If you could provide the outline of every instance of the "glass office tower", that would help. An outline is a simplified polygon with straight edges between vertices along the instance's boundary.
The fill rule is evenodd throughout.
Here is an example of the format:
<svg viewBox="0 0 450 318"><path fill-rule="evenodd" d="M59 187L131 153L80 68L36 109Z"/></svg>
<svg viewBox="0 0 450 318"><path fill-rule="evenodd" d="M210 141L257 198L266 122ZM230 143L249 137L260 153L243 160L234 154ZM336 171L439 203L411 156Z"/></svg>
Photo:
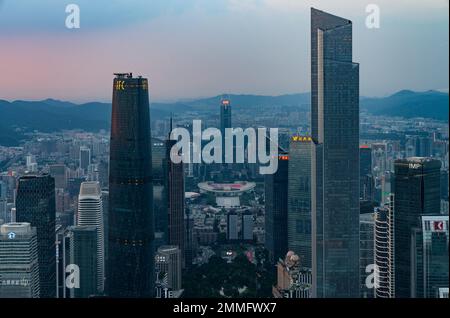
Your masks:
<svg viewBox="0 0 450 318"><path fill-rule="evenodd" d="M142 77L134 78L131 73L119 73L114 80L111 127L110 155L109 198L109 253L107 283L109 290L108 295L112 297L152 297L154 287L154 255L153 244L154 236L152 198L153 193L152 184L152 177L151 142L148 85L148 80Z"/></svg>
<svg viewBox="0 0 450 318"><path fill-rule="evenodd" d="M438 298L440 289L449 287L449 251L448 247L449 240L448 215L441 215L427 216L421 216L421 224L420 228L415 228L412 232L413 248L411 258L412 266L412 296L419 298Z"/></svg>
<svg viewBox="0 0 450 318"><path fill-rule="evenodd" d="M352 62L352 21L311 8L311 126L313 143L312 160L312 246L313 297L359 297L359 65Z"/></svg>
<svg viewBox="0 0 450 318"><path fill-rule="evenodd" d="M288 170L289 160L288 153L279 151L278 158L278 170L273 174L269 174L265 176L265 245L268 250L271 261L275 264L279 259L284 257L288 251L287 218L288 192Z"/></svg>
<svg viewBox="0 0 450 318"><path fill-rule="evenodd" d="M395 229L394 233L395 251L395 298L408 298L413 295L412 290L414 289L411 284L411 274L412 232L414 228L419 228L421 224L420 219L422 215L435 215L440 213L440 172L441 162L437 159L418 157L413 157L405 159L399 159L394 162L395 174L395 179L394 192L395 196L394 211L394 223Z"/></svg>
<svg viewBox="0 0 450 318"><path fill-rule="evenodd" d="M19 178L17 190L16 207L16 221L30 223L32 227L36 227L38 248L39 277L40 287L40 298L56 298L56 246L55 241L56 237L55 220L56 216L55 207L55 183L54 178L47 174L40 175L26 175Z"/></svg>
<svg viewBox="0 0 450 318"><path fill-rule="evenodd" d="M288 222L287 230L289 250L294 252L300 257L300 266L304 267L311 268L311 209L311 136L292 136L290 141L289 154L288 201Z"/></svg>

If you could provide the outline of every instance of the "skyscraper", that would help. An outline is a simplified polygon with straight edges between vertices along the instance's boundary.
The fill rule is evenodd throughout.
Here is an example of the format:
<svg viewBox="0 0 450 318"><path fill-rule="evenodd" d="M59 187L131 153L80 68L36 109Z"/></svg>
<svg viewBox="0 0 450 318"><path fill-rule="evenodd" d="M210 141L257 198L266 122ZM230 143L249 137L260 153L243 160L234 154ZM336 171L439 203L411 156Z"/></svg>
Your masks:
<svg viewBox="0 0 450 318"><path fill-rule="evenodd" d="M232 126L231 107L231 103L229 99L227 98L223 98L220 103L220 130L222 135L223 145L226 143L224 143L225 137L225 129L233 127Z"/></svg>
<svg viewBox="0 0 450 318"><path fill-rule="evenodd" d="M181 252L182 267L185 267L185 241L184 243L185 235L185 226L184 221L185 211L185 200L184 177L184 173L183 162L178 163L174 163L171 159L170 153L180 151L180 149L176 149L175 145L176 141L169 139L166 143L167 151L166 155L167 167L167 191L168 213L168 244L171 245L178 246Z"/></svg>
<svg viewBox="0 0 450 318"><path fill-rule="evenodd" d="M444 288L448 288L449 282L449 232L448 215L428 215L421 217L421 224L419 228L415 228L412 235L413 247L411 258L412 266L412 279L413 285L412 287L413 297L422 298L439 298L439 289Z"/></svg>
<svg viewBox="0 0 450 318"><path fill-rule="evenodd" d="M148 87L148 80L142 77L134 78L131 73L127 74L115 74L113 90L110 151L109 202L109 259L107 279L110 297L151 297L153 293L154 279L154 257L153 242L154 236L152 202L152 181L149 102Z"/></svg>
<svg viewBox="0 0 450 318"><path fill-rule="evenodd" d="M310 136L292 136L290 141L289 150L288 202L288 225L287 230L289 250L293 251L300 257L300 261L303 267L311 268L312 251L311 244L311 152L312 140Z"/></svg>
<svg viewBox="0 0 450 318"><path fill-rule="evenodd" d="M367 145L362 145L359 147L360 161L360 174L361 176L365 175L373 173L372 172L372 149Z"/></svg>
<svg viewBox="0 0 450 318"><path fill-rule="evenodd" d="M279 258L283 258L286 254L288 250L288 237L287 233L288 221L288 170L289 158L287 153L278 153L278 170L273 174L269 174L265 176L265 245L269 252L272 262L276 263Z"/></svg>
<svg viewBox="0 0 450 318"><path fill-rule="evenodd" d="M106 276L108 272L109 256L108 258L109 248L109 217L108 219L109 213L109 191L107 190L102 190L102 201L103 215L104 245L104 271L105 277L104 286L104 290L108 290L107 281Z"/></svg>
<svg viewBox="0 0 450 318"><path fill-rule="evenodd" d="M312 247L313 296L318 297L359 297L359 65L352 62L352 21L311 8L311 121L313 145L312 158Z"/></svg>
<svg viewBox="0 0 450 318"><path fill-rule="evenodd" d="M373 187L372 168L372 150L369 146L365 145L361 145L359 149L360 163L360 198L364 200L372 200Z"/></svg>
<svg viewBox="0 0 450 318"><path fill-rule="evenodd" d="M8 223L0 226L0 298L36 298L40 296L39 287L39 275L38 252L36 229L28 223Z"/></svg>
<svg viewBox="0 0 450 318"><path fill-rule="evenodd" d="M86 298L97 295L99 290L98 287L98 252L97 248L98 246L98 234L96 226L74 226L69 228L70 246L70 264L76 264L79 268L79 284L78 288L70 288L70 298Z"/></svg>
<svg viewBox="0 0 450 318"><path fill-rule="evenodd" d="M374 249L374 260L378 270L378 278L377 285L375 289L375 298L394 298L395 294L395 287L394 246L394 200L392 194L389 203L382 207L376 209L375 216L375 229L374 240L375 244Z"/></svg>
<svg viewBox="0 0 450 318"><path fill-rule="evenodd" d="M97 260L96 259L97 272L96 276L97 282L97 289L98 293L102 293L104 290L105 269L104 262L104 230L102 197L102 193L100 187L99 182L82 182L80 189L80 193L78 199L78 213L77 226L91 226L95 227L97 235L96 241L97 245L96 250L97 250L96 254Z"/></svg>
<svg viewBox="0 0 450 318"><path fill-rule="evenodd" d="M395 298L408 298L412 296L411 275L411 249L412 243L411 238L413 228L420 228L420 219L422 215L435 215L440 213L440 172L441 162L435 159L418 157L413 157L405 159L399 159L395 161L395 178L394 193L395 197L394 208L394 216L395 264Z"/></svg>
<svg viewBox="0 0 450 318"><path fill-rule="evenodd" d="M70 234L69 227L58 227L56 235L56 248L57 266L56 264L57 272L57 298L66 298L70 297L70 288L67 288L66 283L67 275L66 271L66 267L71 264L70 259Z"/></svg>
<svg viewBox="0 0 450 318"><path fill-rule="evenodd" d="M90 148L82 146L83 147L80 147L79 161L80 167L81 168L83 169L85 174L88 172L88 168L91 162L91 153Z"/></svg>
<svg viewBox="0 0 450 318"><path fill-rule="evenodd" d="M368 213L360 214L360 298L374 298L374 288L370 288L366 286L366 279L369 274L366 271L367 268L374 263L374 231L375 227L374 214L375 213Z"/></svg>
<svg viewBox="0 0 450 318"><path fill-rule="evenodd" d="M234 211L232 211L227 214L227 228L226 237L228 241L235 241L239 239L238 217L238 214Z"/></svg>
<svg viewBox="0 0 450 318"><path fill-rule="evenodd" d="M55 223L55 186L54 179L47 173L42 175L26 175L20 178L18 182L16 205L16 221L31 223L32 227L36 227L37 234L38 252L40 291L40 298L54 298L56 295L56 253L55 240L56 236Z"/></svg>
<svg viewBox="0 0 450 318"><path fill-rule="evenodd" d="M152 141L152 162L153 184L153 207L155 222L155 249L162 245L166 245L168 238L168 214L167 191L167 181L166 174L168 166L168 163L166 159L166 146L165 141L153 138Z"/></svg>
<svg viewBox="0 0 450 318"><path fill-rule="evenodd" d="M55 164L50 166L50 174L55 180L55 188L60 189L65 189L67 186L67 182L68 174L67 167L63 164Z"/></svg>
<svg viewBox="0 0 450 318"><path fill-rule="evenodd" d="M248 242L253 240L253 232L254 224L253 215L250 211L246 211L241 214L241 239Z"/></svg>

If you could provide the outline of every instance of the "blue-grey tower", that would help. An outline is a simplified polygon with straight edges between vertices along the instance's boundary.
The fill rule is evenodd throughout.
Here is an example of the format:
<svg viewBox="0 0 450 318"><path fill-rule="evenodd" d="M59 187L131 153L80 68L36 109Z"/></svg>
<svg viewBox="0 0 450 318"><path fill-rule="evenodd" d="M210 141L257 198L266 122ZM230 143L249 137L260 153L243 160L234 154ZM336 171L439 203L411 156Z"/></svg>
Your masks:
<svg viewBox="0 0 450 318"><path fill-rule="evenodd" d="M313 297L359 297L359 65L352 62L352 21L312 8L311 13L311 128L313 142L312 149L312 168L311 191L312 217L312 253Z"/></svg>

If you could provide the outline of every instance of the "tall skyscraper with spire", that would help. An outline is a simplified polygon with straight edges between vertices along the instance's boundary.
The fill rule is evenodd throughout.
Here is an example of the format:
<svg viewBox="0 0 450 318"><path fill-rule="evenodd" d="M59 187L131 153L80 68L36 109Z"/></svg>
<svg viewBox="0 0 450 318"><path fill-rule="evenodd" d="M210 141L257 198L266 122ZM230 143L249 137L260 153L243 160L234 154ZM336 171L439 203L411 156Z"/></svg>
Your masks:
<svg viewBox="0 0 450 318"><path fill-rule="evenodd" d="M134 78L131 73L118 73L114 79L111 126L109 190L109 243L107 283L109 297L152 297L154 289L154 255L153 242L154 238L152 196L152 171L148 79L140 77Z"/></svg>
<svg viewBox="0 0 450 318"><path fill-rule="evenodd" d="M231 104L230 99L224 97L221 99L220 106L220 129L223 139L225 136L225 130L226 128L230 128L232 127L231 116Z"/></svg>
<svg viewBox="0 0 450 318"><path fill-rule="evenodd" d="M311 119L313 144L312 157L312 247L313 297L359 297L359 65L352 62L352 21L312 8L311 16Z"/></svg>
<svg viewBox="0 0 450 318"><path fill-rule="evenodd" d="M225 163L226 158L225 153L226 155L226 137L225 132L227 128L232 128L231 106L231 102L229 98L228 98L224 95L221 100L220 103L220 130L222 138L222 163ZM233 157L235 152L235 147L233 145ZM229 173L224 173L225 175Z"/></svg>

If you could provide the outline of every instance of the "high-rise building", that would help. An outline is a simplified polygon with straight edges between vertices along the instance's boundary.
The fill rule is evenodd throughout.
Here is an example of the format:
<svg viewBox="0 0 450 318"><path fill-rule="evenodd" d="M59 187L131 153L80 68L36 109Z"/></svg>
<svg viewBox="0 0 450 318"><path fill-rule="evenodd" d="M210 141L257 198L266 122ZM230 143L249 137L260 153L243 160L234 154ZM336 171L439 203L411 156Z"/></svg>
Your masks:
<svg viewBox="0 0 450 318"><path fill-rule="evenodd" d="M165 286L173 291L181 290L182 284L182 274L181 253L180 249L176 246L162 246L158 248L155 259L155 268L157 275L157 279L163 282Z"/></svg>
<svg viewBox="0 0 450 318"><path fill-rule="evenodd" d="M405 159L399 159L395 161L394 211L395 269L395 298L408 298L412 296L411 275L411 251L412 242L411 240L413 228L420 228L420 217L423 215L435 215L440 213L440 172L441 162L435 159L418 157L413 157Z"/></svg>
<svg viewBox="0 0 450 318"><path fill-rule="evenodd" d="M36 159L34 155L27 155L26 158L26 168L28 172L37 172L37 168L38 168L36 161Z"/></svg>
<svg viewBox="0 0 450 318"><path fill-rule="evenodd" d="M108 272L108 268L107 267L109 263L109 259L108 255L109 251L109 217L108 219L109 213L109 191L107 190L102 190L102 198L103 216L104 244L104 272L105 276L104 289L105 291L108 290L107 285L107 281L106 276Z"/></svg>
<svg viewBox="0 0 450 318"><path fill-rule="evenodd" d="M166 159L166 146L165 141L154 138L152 140L152 161L153 183L153 208L155 220L155 249L162 245L166 245L168 238L168 214L167 191L167 180L166 176L169 162Z"/></svg>
<svg viewBox="0 0 450 318"><path fill-rule="evenodd" d="M288 224L287 228L288 238L288 248L299 256L303 267L311 268L312 253L311 244L311 230L312 226L311 219L311 136L292 136L290 141L289 152L288 197Z"/></svg>
<svg viewBox="0 0 450 318"><path fill-rule="evenodd" d="M38 252L38 247L36 229L29 224L30 223L8 223L0 226L0 298L38 298L40 294Z"/></svg>
<svg viewBox="0 0 450 318"><path fill-rule="evenodd" d="M91 163L91 153L90 148L82 146L81 148L80 146L79 161L79 165L82 170L83 168L84 173L86 174L88 172L88 168Z"/></svg>
<svg viewBox="0 0 450 318"><path fill-rule="evenodd" d="M276 261L284 256L288 250L288 236L287 232L288 222L288 168L289 160L288 153L278 153L278 170L273 174L269 174L265 176L265 246L269 252L269 256L273 263Z"/></svg>
<svg viewBox="0 0 450 318"><path fill-rule="evenodd" d="M336 16L311 8L311 126L313 144L312 159L312 179L311 183L312 201L312 254L313 296L318 297L359 297L359 65L352 62L352 24L350 20Z"/></svg>
<svg viewBox="0 0 450 318"><path fill-rule="evenodd" d="M220 103L220 130L222 137L222 142L224 148L225 146L225 132L227 128L232 128L231 106L231 101L227 98L223 98ZM225 152L223 152L223 158L225 158ZM224 160L221 162L225 162Z"/></svg>
<svg viewBox="0 0 450 318"><path fill-rule="evenodd" d="M63 164L53 164L55 165L50 165L50 174L55 180L55 188L60 189L65 189L67 186L68 172L67 167Z"/></svg>
<svg viewBox="0 0 450 318"><path fill-rule="evenodd" d="M9 222L7 221L13 222L10 216L8 216L8 212L7 203L8 203L7 196L7 183L4 181L0 179L0 222L7 223Z"/></svg>
<svg viewBox="0 0 450 318"><path fill-rule="evenodd" d="M372 143L372 160L373 174L376 176L382 175L387 169L387 144L385 143Z"/></svg>
<svg viewBox="0 0 450 318"><path fill-rule="evenodd" d="M5 182L1 180L0 181L0 199L6 199L7 187L7 186L6 182Z"/></svg>
<svg viewBox="0 0 450 318"><path fill-rule="evenodd" d="M441 170L441 178L440 182L441 196L441 200L448 201L449 201L449 171L447 170Z"/></svg>
<svg viewBox="0 0 450 318"><path fill-rule="evenodd" d="M96 226L74 226L69 228L70 246L70 263L78 266L79 270L79 286L70 289L70 298L86 298L98 295L98 250L97 251L98 243L98 232Z"/></svg>
<svg viewBox="0 0 450 318"><path fill-rule="evenodd" d="M232 211L227 214L227 234L226 236L228 241L235 241L239 239L238 217L238 215L236 212Z"/></svg>
<svg viewBox="0 0 450 318"><path fill-rule="evenodd" d="M433 139L430 137L425 136L421 136L416 138L416 156L423 157L429 157L432 155L432 151Z"/></svg>
<svg viewBox="0 0 450 318"><path fill-rule="evenodd" d="M98 293L103 293L104 289L105 272L104 255L104 229L102 197L102 193L99 182L82 182L80 189L80 193L78 199L78 203L77 226L92 226L96 228L97 236L96 242L97 244L97 258L96 262L97 268L97 289Z"/></svg>
<svg viewBox="0 0 450 318"><path fill-rule="evenodd" d="M361 176L369 174L372 174L372 150L370 146L366 145L362 145L359 147L360 165L360 174Z"/></svg>
<svg viewBox="0 0 450 318"><path fill-rule="evenodd" d="M5 198L1 198L0 196L0 222L5 223L12 222L11 218L8 214L8 210L7 203L8 203L6 197Z"/></svg>
<svg viewBox="0 0 450 318"><path fill-rule="evenodd" d="M362 145L359 147L360 165L360 198L367 200L372 200L371 196L373 191L372 165L372 149L367 145Z"/></svg>
<svg viewBox="0 0 450 318"><path fill-rule="evenodd" d="M374 216L374 212L370 213L360 214L360 298L374 298L374 288L369 288L366 284L366 279L368 275L367 270L370 265L374 264L374 229L375 225Z"/></svg>
<svg viewBox="0 0 450 318"><path fill-rule="evenodd" d="M194 227L195 220L189 207L187 210L186 208L185 223L185 262L186 267L188 267L192 265L194 257L196 253L198 242L195 238L195 234Z"/></svg>
<svg viewBox="0 0 450 318"><path fill-rule="evenodd" d="M449 219L448 215L428 215L421 217L421 221L420 228L415 228L412 235L413 245L411 259L412 267L412 297L417 298L439 298L439 289L448 288L449 284Z"/></svg>
<svg viewBox="0 0 450 318"><path fill-rule="evenodd" d="M134 79L131 73L127 74L119 73L114 80L111 128L110 153L109 198L109 243L107 283L109 290L108 295L112 297L151 297L153 293L154 279L154 257L153 242L154 238L152 196L152 181L149 102L148 87L148 80L140 77Z"/></svg>
<svg viewBox="0 0 450 318"><path fill-rule="evenodd" d="M38 252L40 291L40 298L54 298L56 295L56 256L55 239L56 235L55 222L55 186L54 179L47 173L42 175L26 175L19 178L17 191L16 206L16 221L29 223L36 228L37 234Z"/></svg>
<svg viewBox="0 0 450 318"><path fill-rule="evenodd" d="M167 151L166 149L167 173L167 192L168 214L168 245L179 246L181 253L182 266L185 266L184 256L185 254L185 226L184 222L185 218L185 199L184 176L183 162L175 163L171 160L171 152L179 153L180 149L177 149L175 145L176 141L169 138L166 142Z"/></svg>
<svg viewBox="0 0 450 318"><path fill-rule="evenodd" d="M247 211L242 213L241 218L241 239L244 241L252 241L253 239L253 234L254 224L253 215L251 212Z"/></svg>
<svg viewBox="0 0 450 318"><path fill-rule="evenodd" d="M66 284L66 267L71 264L70 259L70 234L69 227L58 227L56 233L56 268L57 272L56 276L57 288L57 298L70 298L70 290Z"/></svg>
<svg viewBox="0 0 450 318"><path fill-rule="evenodd" d="M392 194L389 203L384 206L377 209L374 215L375 219L374 246L374 259L378 275L376 278L375 295L376 298L394 298L395 294L395 286L394 243L394 199Z"/></svg>

